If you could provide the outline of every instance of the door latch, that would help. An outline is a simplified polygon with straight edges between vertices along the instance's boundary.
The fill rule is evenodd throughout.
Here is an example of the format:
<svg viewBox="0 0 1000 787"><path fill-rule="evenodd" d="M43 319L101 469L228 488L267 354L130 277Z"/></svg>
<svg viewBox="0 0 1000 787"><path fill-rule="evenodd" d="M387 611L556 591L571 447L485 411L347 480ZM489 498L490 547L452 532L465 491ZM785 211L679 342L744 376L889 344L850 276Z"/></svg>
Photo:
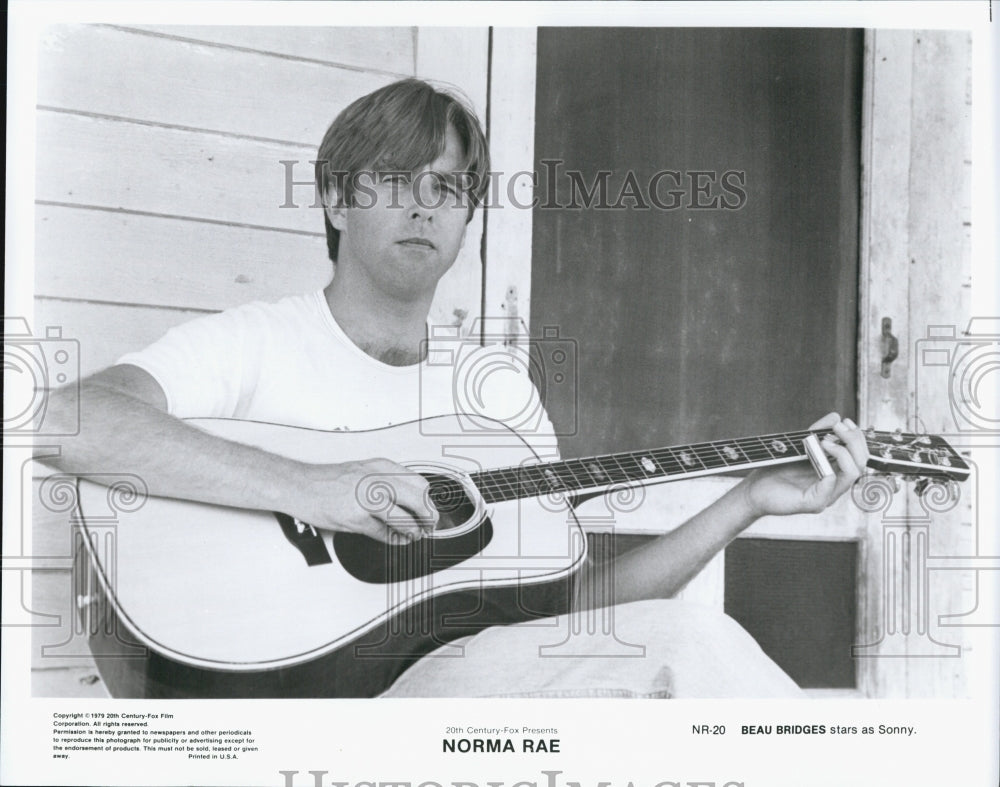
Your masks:
<svg viewBox="0 0 1000 787"><path fill-rule="evenodd" d="M881 350L882 354L881 367L881 376L884 378L889 378L891 373L890 369L891 365L898 357L898 338L891 333L892 321L890 317L883 317L881 325Z"/></svg>

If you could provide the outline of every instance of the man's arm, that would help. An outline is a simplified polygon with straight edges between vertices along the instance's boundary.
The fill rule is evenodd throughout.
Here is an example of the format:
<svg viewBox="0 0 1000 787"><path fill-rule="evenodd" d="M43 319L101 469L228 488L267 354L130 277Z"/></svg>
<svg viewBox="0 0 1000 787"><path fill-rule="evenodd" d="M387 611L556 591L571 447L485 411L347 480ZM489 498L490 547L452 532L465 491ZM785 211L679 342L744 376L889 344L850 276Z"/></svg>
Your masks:
<svg viewBox="0 0 1000 787"><path fill-rule="evenodd" d="M835 463L836 474L818 480L810 463L799 463L754 471L713 504L677 528L643 547L625 554L614 562L614 597L607 603L621 603L644 599L669 597L680 591L721 549L761 516L821 512L850 488L867 463L867 444L863 434L851 420L842 421L837 414L832 413L809 427L813 429L832 428L839 441L824 439L820 444ZM577 596L582 599L592 598L587 587Z"/></svg>
<svg viewBox="0 0 1000 787"><path fill-rule="evenodd" d="M139 367L120 364L81 380L79 388L79 433L63 440L60 457L43 460L63 472L79 474L129 472L142 477L151 494L230 506L283 512L321 528L360 532L382 540L397 541L413 538L432 528L438 514L427 504L425 479L384 458L327 465L308 464L206 433L168 414L166 395L153 377ZM355 493L358 484L372 472L397 475L397 505L412 517L410 522L398 522L395 515L391 527L358 505ZM56 426L73 424L77 403L67 391L51 391L46 415Z"/></svg>

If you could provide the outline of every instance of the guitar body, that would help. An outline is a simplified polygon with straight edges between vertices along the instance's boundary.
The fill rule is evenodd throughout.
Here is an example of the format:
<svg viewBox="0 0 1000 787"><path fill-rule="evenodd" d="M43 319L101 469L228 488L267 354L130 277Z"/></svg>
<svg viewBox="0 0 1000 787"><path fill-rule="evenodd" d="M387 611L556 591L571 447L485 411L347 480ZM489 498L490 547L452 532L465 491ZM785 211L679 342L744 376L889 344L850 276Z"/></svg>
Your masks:
<svg viewBox="0 0 1000 787"><path fill-rule="evenodd" d="M529 446L509 429L467 434L458 418L449 416L365 432L329 432L223 419L193 419L190 423L223 437L311 463L330 463L384 456L427 476L442 523L434 535L405 546L390 546L359 535L316 531L279 513L243 510L154 497L141 498L111 524L105 516L111 489L80 479L78 505L86 552L79 555L87 575L78 598L99 670L114 697L350 697L378 695L417 659L453 640L489 626L560 614L568 608L573 575L585 560L586 540L569 506L559 494L488 502L468 480L469 473L538 461ZM372 477L357 499L375 514L392 511L391 478Z"/></svg>
<svg viewBox="0 0 1000 787"><path fill-rule="evenodd" d="M379 695L413 662L444 645L440 655L461 657L461 647L446 644L485 627L556 615L569 609L573 576L586 557L586 539L568 504L568 495L810 460L821 474L832 472L817 439L831 431L785 433L543 463L518 435L501 424L477 417L446 416L365 432L329 432L225 419L192 419L193 425L226 438L317 465L387 456L429 480L429 499L440 514L434 533L411 544L393 546L349 532L323 533L280 512L251 511L145 496L137 476L103 486L79 479L77 497L83 550L77 550L77 602L100 672L114 697L351 697ZM952 485L969 477L968 463L939 437L866 430L870 469L923 476L918 494L930 483ZM373 473L355 491L358 503L390 524L394 509L393 478Z"/></svg>

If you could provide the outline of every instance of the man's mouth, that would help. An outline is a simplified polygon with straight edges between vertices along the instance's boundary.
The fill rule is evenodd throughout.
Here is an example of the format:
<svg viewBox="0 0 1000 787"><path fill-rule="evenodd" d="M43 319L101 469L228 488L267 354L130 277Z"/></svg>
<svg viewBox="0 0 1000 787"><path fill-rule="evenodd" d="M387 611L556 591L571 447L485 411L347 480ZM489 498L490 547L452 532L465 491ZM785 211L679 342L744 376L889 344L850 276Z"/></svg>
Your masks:
<svg viewBox="0 0 1000 787"><path fill-rule="evenodd" d="M434 249L436 248L434 244L426 238L418 237L412 237L401 240L397 243L407 246L424 247L422 248Z"/></svg>

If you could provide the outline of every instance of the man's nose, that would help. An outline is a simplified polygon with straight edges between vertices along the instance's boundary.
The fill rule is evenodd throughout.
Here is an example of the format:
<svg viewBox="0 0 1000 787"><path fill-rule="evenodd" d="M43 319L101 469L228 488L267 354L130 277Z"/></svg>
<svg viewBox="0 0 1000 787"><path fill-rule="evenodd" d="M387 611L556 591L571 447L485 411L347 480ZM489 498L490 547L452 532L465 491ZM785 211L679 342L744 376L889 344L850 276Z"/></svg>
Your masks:
<svg viewBox="0 0 1000 787"><path fill-rule="evenodd" d="M432 219L435 208L440 207L440 193L435 178L427 173L419 173L410 184L409 195L410 203L408 207L410 218L421 218Z"/></svg>
<svg viewBox="0 0 1000 787"><path fill-rule="evenodd" d="M410 203L407 209L409 219L420 219L432 221L433 217L433 211L429 209L425 200L419 197L419 195L416 195L410 199Z"/></svg>

